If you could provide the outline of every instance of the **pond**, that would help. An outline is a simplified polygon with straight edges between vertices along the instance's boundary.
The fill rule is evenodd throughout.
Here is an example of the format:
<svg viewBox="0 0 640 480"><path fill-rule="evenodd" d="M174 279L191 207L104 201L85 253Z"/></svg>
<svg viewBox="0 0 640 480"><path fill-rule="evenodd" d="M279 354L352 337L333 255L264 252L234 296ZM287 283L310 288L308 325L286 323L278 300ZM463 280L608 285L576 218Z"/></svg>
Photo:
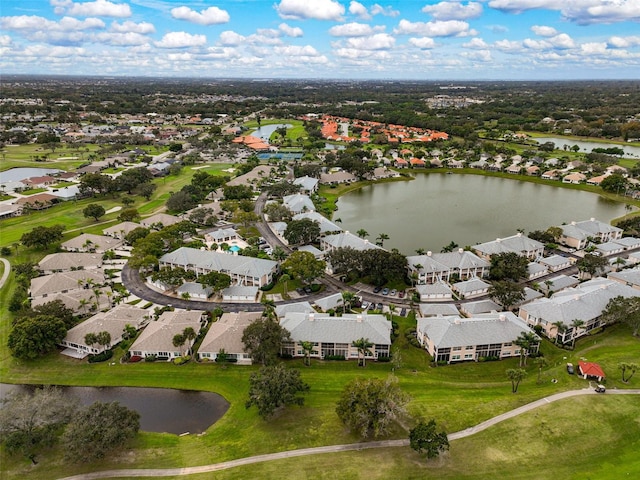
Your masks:
<svg viewBox="0 0 640 480"><path fill-rule="evenodd" d="M189 433L202 433L223 416L229 406L228 402L221 396L210 392L190 391L170 389L130 387L60 387L66 395L75 397L84 405L89 405L96 401L107 402L117 401L121 404L140 413L141 430L151 432L163 432L176 434ZM32 386L0 384L0 398L4 398L11 390L33 390Z"/></svg>
<svg viewBox="0 0 640 480"><path fill-rule="evenodd" d="M252 136L257 137L268 143L271 136L277 129L283 127L290 128L293 126L290 124L273 124L269 125L265 125L260 127L254 131L249 134Z"/></svg>
<svg viewBox="0 0 640 480"><path fill-rule="evenodd" d="M626 213L625 205L607 200L596 194L575 190L489 176L454 174L432 173L419 175L412 181L387 183L368 186L340 197L332 219L340 219L342 228L355 234L360 228L369 232L369 240L374 242L379 234L385 233L391 238L383 243L385 248L396 248L405 255L413 255L418 247L436 252L453 241L462 247L493 240L516 234L520 227L527 232L565 223L593 218L607 222Z"/></svg>
<svg viewBox="0 0 640 480"><path fill-rule="evenodd" d="M0 172L0 183L5 182L18 181L29 178L38 176L42 176L60 172L62 171L58 169L45 168L25 167L19 167Z"/></svg>
<svg viewBox="0 0 640 480"><path fill-rule="evenodd" d="M547 142L554 142L556 149L562 150L566 144L568 149L577 144L581 152L590 153L595 148L620 148L625 152L624 157L640 158L640 147L628 145L585 141L559 137L537 137L533 139L540 144Z"/></svg>

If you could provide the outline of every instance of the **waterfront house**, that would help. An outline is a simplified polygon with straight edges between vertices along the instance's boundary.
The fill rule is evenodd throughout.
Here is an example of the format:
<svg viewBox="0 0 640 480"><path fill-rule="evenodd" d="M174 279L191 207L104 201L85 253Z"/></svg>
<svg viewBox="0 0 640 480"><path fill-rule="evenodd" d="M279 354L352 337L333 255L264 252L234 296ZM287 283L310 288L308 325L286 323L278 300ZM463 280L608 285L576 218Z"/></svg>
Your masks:
<svg viewBox="0 0 640 480"><path fill-rule="evenodd" d="M242 339L244 329L253 322L261 318L261 312L225 312L216 322L212 323L198 350L198 359L205 360L215 361L222 350L225 354L228 361L242 365L251 365L252 361L251 356L246 352Z"/></svg>
<svg viewBox="0 0 640 480"><path fill-rule="evenodd" d="M532 239L520 233L504 238L499 238L494 241L484 243L473 246L472 248L481 258L490 261L492 255L506 253L515 253L533 260L543 256L544 248L544 244Z"/></svg>
<svg viewBox="0 0 640 480"><path fill-rule="evenodd" d="M586 248L592 239L600 243L604 243L622 238L623 230L592 218L590 220L578 222L572 222L569 224L559 226L562 230L562 234L559 240L563 245L580 250Z"/></svg>

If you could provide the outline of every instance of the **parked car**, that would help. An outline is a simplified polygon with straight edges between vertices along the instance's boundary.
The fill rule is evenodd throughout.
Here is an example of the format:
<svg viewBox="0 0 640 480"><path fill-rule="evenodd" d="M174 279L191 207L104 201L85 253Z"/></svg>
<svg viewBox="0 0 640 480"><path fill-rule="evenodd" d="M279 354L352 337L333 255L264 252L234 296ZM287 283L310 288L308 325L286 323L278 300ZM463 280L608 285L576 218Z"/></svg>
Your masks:
<svg viewBox="0 0 640 480"><path fill-rule="evenodd" d="M600 393L605 393L606 391L606 387L604 385L600 384L595 388L595 392Z"/></svg>
<svg viewBox="0 0 640 480"><path fill-rule="evenodd" d="M566 366L567 372L572 375L576 372L575 371L574 367L572 363L567 363Z"/></svg>
<svg viewBox="0 0 640 480"><path fill-rule="evenodd" d="M377 286L373 289L373 293L378 293L383 289L381 288L383 287Z"/></svg>
<svg viewBox="0 0 640 480"><path fill-rule="evenodd" d="M395 296L397 294L397 290L396 289L392 289L389 294L392 296Z"/></svg>
<svg viewBox="0 0 640 480"><path fill-rule="evenodd" d="M361 307L363 310L367 310L368 309L370 304L368 303L370 302L364 301L363 301L361 305Z"/></svg>
<svg viewBox="0 0 640 480"><path fill-rule="evenodd" d="M384 288L381 293L383 294L381 295L387 295L389 294L389 290L388 288Z"/></svg>
<svg viewBox="0 0 640 480"><path fill-rule="evenodd" d="M378 303L376 307L378 311L379 310L382 311L383 309L383 305L382 303Z"/></svg>
<svg viewBox="0 0 640 480"><path fill-rule="evenodd" d="M398 297L401 298L401 299L405 297L405 291L403 290L398 293Z"/></svg>
<svg viewBox="0 0 640 480"><path fill-rule="evenodd" d="M407 309L406 308L402 308L400 312L400 316L405 317L407 313Z"/></svg>

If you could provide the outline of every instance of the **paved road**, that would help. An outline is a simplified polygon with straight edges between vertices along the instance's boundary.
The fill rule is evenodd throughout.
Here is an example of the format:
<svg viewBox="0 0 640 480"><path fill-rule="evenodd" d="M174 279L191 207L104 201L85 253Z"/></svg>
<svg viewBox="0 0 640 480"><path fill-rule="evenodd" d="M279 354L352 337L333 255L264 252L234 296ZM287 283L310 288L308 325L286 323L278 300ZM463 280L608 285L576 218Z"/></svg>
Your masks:
<svg viewBox="0 0 640 480"><path fill-rule="evenodd" d="M3 258L0 258L0 260L4 265L4 271L2 276L0 279L0 289L3 287L10 273L11 267L10 263L7 259Z"/></svg>
<svg viewBox="0 0 640 480"><path fill-rule="evenodd" d="M399 440L389 440L308 448L286 451L243 458L214 464L191 467L160 469L131 469L113 470L83 474L66 477L59 480L89 480L118 477L149 477L178 476L212 472L224 470L240 466L282 459L311 455L377 448L384 448L405 447L409 445L409 439L401 439ZM599 395L592 388L568 391L548 396L495 417L465 430L447 435L450 441L470 436L482 431L498 423L552 402L559 400L577 396L590 395ZM633 394L640 395L640 389L632 390L608 390L607 395Z"/></svg>

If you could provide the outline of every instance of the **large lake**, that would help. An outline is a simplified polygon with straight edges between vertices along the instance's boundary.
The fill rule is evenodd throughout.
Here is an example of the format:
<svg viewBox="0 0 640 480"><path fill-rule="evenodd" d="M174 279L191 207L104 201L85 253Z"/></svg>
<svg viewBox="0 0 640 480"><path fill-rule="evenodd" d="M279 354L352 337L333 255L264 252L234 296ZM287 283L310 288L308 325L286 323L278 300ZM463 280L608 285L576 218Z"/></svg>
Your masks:
<svg viewBox="0 0 640 480"><path fill-rule="evenodd" d="M629 157L636 158L640 157L640 147L620 144L613 144L576 140L560 137L538 137L533 139L540 144L547 142L554 142L556 149L563 150L565 144L569 148L577 144L581 152L590 153L595 148L609 148L614 147L621 148L624 152L624 157Z"/></svg>
<svg viewBox="0 0 640 480"><path fill-rule="evenodd" d="M341 197L332 219L341 219L341 227L355 234L360 228L369 232L369 240L373 242L380 233L388 234L390 239L384 242L385 248L396 248L405 255L413 255L417 248L438 251L453 240L462 247L513 235L522 227L527 232L593 217L606 222L625 214L625 205L607 200L596 194L551 186L494 177L474 175L430 173L417 175L416 180L370 185Z"/></svg>
<svg viewBox="0 0 640 480"><path fill-rule="evenodd" d="M14 168L0 172L0 183L2 182L19 181L24 179L33 177L38 176L42 176L60 172L61 170L57 169L47 168L25 167L20 167L18 168Z"/></svg>
<svg viewBox="0 0 640 480"><path fill-rule="evenodd" d="M250 133L251 136L257 137L268 143L271 136L277 129L283 127L290 128L293 126L290 124L271 124L262 126Z"/></svg>

